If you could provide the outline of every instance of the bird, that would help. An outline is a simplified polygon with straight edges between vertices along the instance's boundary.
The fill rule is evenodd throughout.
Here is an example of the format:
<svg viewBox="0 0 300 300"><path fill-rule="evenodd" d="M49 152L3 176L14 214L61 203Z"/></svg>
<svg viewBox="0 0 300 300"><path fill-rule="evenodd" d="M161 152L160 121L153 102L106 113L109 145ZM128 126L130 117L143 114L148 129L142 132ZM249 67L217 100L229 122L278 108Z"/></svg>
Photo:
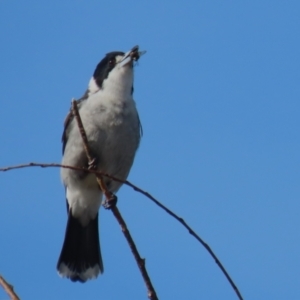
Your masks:
<svg viewBox="0 0 300 300"><path fill-rule="evenodd" d="M115 51L107 53L97 66L89 82L88 87L82 98L77 101L78 109L92 154L95 159L94 166L96 170L116 177L125 181L133 164L142 134L142 127L133 96L134 68L139 58L147 51L139 51L139 47L135 46L125 53L120 51ZM61 168L61 178L65 188L68 218L63 245L57 264L57 269L60 276L65 277L74 282L84 282L88 280L97 278L104 271L102 258L100 249L98 223L99 209L103 199L103 193L98 185L95 174L69 169ZM81 134L71 110L66 118L62 137L63 149L62 164L76 167L89 168L89 162L85 152ZM114 194L118 191L122 184L108 178L104 178L108 191Z"/></svg>

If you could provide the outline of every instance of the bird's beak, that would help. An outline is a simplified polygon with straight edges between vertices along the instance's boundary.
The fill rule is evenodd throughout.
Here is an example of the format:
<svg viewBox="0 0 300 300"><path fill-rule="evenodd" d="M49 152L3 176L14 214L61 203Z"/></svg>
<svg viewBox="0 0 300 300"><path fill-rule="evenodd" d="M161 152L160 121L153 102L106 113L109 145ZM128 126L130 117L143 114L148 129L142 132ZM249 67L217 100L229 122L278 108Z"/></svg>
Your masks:
<svg viewBox="0 0 300 300"><path fill-rule="evenodd" d="M124 55L123 59L119 63L121 67L122 67L128 63L134 61L138 61L140 57L141 56L147 52L145 51L137 51L139 50L139 46L136 46L131 49L131 50L124 54Z"/></svg>

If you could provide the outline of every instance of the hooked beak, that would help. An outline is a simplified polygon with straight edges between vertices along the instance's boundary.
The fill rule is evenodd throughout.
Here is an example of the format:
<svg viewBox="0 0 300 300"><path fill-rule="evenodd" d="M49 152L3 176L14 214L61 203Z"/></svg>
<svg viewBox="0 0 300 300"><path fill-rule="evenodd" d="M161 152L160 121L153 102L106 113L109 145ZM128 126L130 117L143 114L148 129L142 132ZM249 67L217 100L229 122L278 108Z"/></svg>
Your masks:
<svg viewBox="0 0 300 300"><path fill-rule="evenodd" d="M123 58L120 62L120 67L122 67L128 63L134 61L138 61L140 57L141 56L147 52L145 51L137 51L139 50L139 46L134 46L131 50L126 53L125 53Z"/></svg>

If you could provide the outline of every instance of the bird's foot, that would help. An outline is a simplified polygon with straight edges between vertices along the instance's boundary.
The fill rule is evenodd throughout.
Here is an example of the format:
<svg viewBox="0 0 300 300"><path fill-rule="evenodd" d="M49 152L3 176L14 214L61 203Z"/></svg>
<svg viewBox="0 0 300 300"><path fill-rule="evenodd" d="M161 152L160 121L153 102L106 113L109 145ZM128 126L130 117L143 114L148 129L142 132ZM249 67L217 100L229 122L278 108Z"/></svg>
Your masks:
<svg viewBox="0 0 300 300"><path fill-rule="evenodd" d="M104 208L107 209L111 209L111 208L116 206L118 198L117 200L117 196L111 193L110 197L105 199L103 203Z"/></svg>

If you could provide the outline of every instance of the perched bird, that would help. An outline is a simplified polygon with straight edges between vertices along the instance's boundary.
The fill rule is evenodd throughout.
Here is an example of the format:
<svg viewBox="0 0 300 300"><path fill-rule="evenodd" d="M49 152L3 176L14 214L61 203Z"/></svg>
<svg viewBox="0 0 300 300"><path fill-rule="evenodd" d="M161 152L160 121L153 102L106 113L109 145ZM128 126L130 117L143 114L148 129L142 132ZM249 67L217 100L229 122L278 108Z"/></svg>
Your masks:
<svg viewBox="0 0 300 300"><path fill-rule="evenodd" d="M135 103L133 99L133 73L134 64L145 51L140 52L137 45L126 53L120 52L109 52L98 64L90 81L86 92L82 98L77 101L79 111L91 151L95 160L96 169L101 172L107 173L121 179L126 179L134 160L141 136L141 125ZM59 274L72 280L83 282L96 277L103 272L103 264L100 249L98 227L98 213L102 200L102 193L98 185L94 174L61 168L61 177L65 187L67 205L68 219L64 242L57 266ZM63 155L62 164L86 168L90 167L84 150L83 143L76 121L70 111L66 119L63 135ZM105 182L110 192L116 193L122 184L105 178Z"/></svg>

